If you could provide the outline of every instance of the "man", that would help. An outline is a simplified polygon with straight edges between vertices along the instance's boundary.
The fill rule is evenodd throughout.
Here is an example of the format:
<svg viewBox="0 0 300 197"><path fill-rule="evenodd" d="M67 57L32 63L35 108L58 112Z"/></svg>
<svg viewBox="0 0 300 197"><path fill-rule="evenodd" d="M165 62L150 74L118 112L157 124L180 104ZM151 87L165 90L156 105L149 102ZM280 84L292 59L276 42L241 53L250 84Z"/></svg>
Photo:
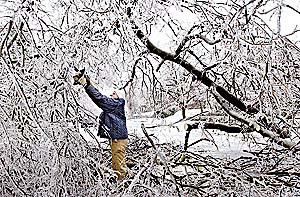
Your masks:
<svg viewBox="0 0 300 197"><path fill-rule="evenodd" d="M125 101L123 98L119 98L119 96L116 91L113 91L109 97L102 94L91 84L89 78L84 74L84 70L82 70L73 75L74 84L80 84L84 87L87 94L97 106L103 110L99 118L99 123L98 134L101 137L106 137L110 139L110 142L112 154L112 169L116 172L118 181L125 178L127 172L125 158L126 148L128 144L128 133L126 125L125 108ZM107 132L107 135L103 135L103 132Z"/></svg>

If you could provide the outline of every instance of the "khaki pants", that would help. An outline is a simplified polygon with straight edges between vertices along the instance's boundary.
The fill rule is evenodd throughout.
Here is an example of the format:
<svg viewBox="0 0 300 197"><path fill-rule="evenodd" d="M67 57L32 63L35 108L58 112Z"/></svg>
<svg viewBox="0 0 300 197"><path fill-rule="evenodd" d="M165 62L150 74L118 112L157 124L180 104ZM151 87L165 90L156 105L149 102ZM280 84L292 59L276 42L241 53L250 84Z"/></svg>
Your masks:
<svg viewBox="0 0 300 197"><path fill-rule="evenodd" d="M127 171L125 155L127 146L128 144L128 140L126 139L124 140L112 140L111 144L112 158L112 169L117 172L116 173L118 177L118 180L121 180L125 178Z"/></svg>

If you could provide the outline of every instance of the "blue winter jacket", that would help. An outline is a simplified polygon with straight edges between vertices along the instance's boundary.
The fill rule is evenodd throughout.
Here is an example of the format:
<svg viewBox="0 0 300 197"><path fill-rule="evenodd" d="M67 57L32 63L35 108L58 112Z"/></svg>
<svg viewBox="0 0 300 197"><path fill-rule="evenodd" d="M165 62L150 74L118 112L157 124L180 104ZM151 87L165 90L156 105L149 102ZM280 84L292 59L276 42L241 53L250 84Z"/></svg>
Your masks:
<svg viewBox="0 0 300 197"><path fill-rule="evenodd" d="M85 88L86 91L89 96L96 105L103 110L103 111L100 117L103 123L109 128L109 132L111 139L127 139L128 137L128 133L126 125L125 108L124 110L125 104L125 100L122 98L116 99L110 98L100 93L95 87L91 85L87 85Z"/></svg>

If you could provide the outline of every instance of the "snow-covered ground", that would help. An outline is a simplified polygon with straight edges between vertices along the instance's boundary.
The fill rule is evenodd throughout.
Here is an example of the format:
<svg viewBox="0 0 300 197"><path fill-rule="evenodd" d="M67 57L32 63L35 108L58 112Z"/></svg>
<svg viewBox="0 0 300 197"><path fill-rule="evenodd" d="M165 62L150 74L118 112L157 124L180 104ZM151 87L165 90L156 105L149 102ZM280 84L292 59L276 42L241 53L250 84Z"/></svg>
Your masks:
<svg viewBox="0 0 300 197"><path fill-rule="evenodd" d="M242 155L246 156L250 153L244 151L250 151L258 148L258 145L253 141L259 141L265 143L264 139L260 135L255 133L245 134L229 134L223 131L215 130L204 130L200 128L191 131L189 139L189 144L190 144L200 139L209 139L207 140L203 140L188 149L190 151L200 151L204 154L220 157L229 157L233 158L238 157ZM184 128L185 121L178 122L181 118L181 113L180 111L172 116L168 117L164 119L152 118L143 118L129 119L127 123L129 134L134 134L141 137L145 137L144 136L141 125L144 124L148 133L150 134L155 143L161 144L164 143L170 143L184 146L186 132ZM187 117L190 117L200 113L200 110L194 109L187 111ZM87 132L81 131L81 133L87 141L92 140L92 139ZM153 128L146 128L148 127L152 127L157 126ZM99 139L99 141L103 141L103 139Z"/></svg>
<svg viewBox="0 0 300 197"><path fill-rule="evenodd" d="M229 134L223 131L215 130L210 130L196 129L191 131L189 138L189 144L190 144L200 139L209 139L207 140L203 140L188 149L190 151L202 151L206 154L208 154L220 157L236 157L249 154L243 150L250 151L257 148L257 144L252 140L259 141L265 143L262 137L258 134L253 133L249 134ZM149 134L153 134L155 137L156 143L171 143L184 146L186 132L184 128L185 121L180 122L173 124L181 119L181 113L179 110L176 114L165 119L148 118L136 119L132 119L128 121L128 128L130 132L135 134L139 136L144 136L141 127L142 122L146 127L151 127L157 125L158 127L146 129ZM200 110L195 109L187 111L188 117L190 117L200 113Z"/></svg>

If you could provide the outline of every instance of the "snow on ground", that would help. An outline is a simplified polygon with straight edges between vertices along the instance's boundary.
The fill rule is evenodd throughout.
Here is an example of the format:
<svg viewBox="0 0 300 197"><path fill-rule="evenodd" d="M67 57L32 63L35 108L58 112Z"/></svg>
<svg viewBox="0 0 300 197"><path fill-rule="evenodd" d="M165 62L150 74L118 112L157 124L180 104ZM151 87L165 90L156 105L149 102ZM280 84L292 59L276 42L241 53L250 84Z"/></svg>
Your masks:
<svg viewBox="0 0 300 197"><path fill-rule="evenodd" d="M229 134L225 132L217 130L211 130L205 131L202 129L196 129L191 131L189 139L189 144L190 144L200 139L208 139L212 141L204 140L189 148L188 150L191 151L203 152L205 154L217 157L229 157L233 158L241 156L246 156L250 153L244 152L243 150L250 151L255 149L259 147L253 141L259 141L263 143L266 143L260 135L255 133L247 134ZM127 124L129 135L134 134L140 137L144 137L144 135L141 126L142 122L144 124L149 135L151 136L155 143L161 144L164 143L170 143L183 146L184 145L186 132L183 127L186 122L182 121L177 123L175 123L181 119L181 110L172 116L168 117L164 119L152 118L144 118L128 119ZM200 113L201 110L193 109L187 111L187 117L190 117ZM93 140L88 133L81 130L80 132L87 141ZM97 136L98 141L105 141L105 139L100 140ZM158 126L153 128L146 128L149 127L153 127L154 126ZM96 134L95 132L92 133Z"/></svg>
<svg viewBox="0 0 300 197"><path fill-rule="evenodd" d="M246 156L248 153L244 152L244 150L250 151L258 147L253 140L259 141L265 143L262 137L258 134L253 133L249 134L229 134L223 131L215 130L204 131L201 129L196 129L191 131L189 139L189 144L190 144L200 139L209 139L215 142L215 143L205 140L200 142L188 149L190 151L202 151L210 155L221 157L237 157L242 155ZM186 122L183 121L175 124L171 124L181 120L181 110L174 115L164 119L151 118L147 118L135 119L128 120L128 125L129 133L133 133L139 136L144 136L141 128L141 124L144 124L148 133L154 136L153 140L157 143L172 143L178 145L184 145L186 132L183 127ZM200 113L200 110L194 109L187 111L188 117L190 117ZM163 125L158 127L152 128L147 128L155 125Z"/></svg>

